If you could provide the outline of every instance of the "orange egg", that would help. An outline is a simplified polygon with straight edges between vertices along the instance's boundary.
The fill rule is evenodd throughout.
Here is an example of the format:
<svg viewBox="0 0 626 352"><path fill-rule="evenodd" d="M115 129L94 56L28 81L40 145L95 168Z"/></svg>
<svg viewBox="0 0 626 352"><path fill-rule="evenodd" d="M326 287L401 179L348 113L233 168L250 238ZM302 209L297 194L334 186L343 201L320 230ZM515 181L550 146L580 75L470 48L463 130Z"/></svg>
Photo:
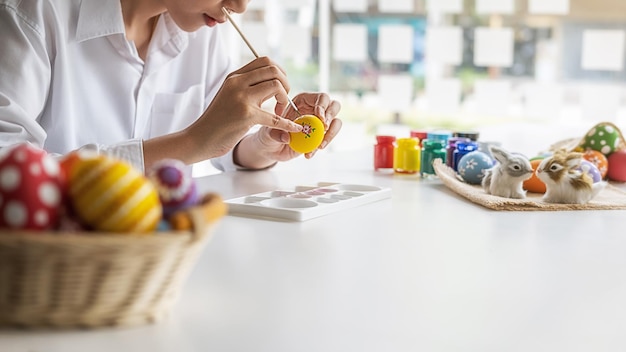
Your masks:
<svg viewBox="0 0 626 352"><path fill-rule="evenodd" d="M96 152L87 150L75 150L63 156L59 160L59 164L62 172L65 178L68 178L70 174L70 170L74 167L77 161L81 159L94 157L98 154Z"/></svg>
<svg viewBox="0 0 626 352"><path fill-rule="evenodd" d="M64 156L59 160L59 164L63 175L65 176L63 177L68 177L69 174L71 169L74 165L76 161L80 158L78 153L77 152L73 152Z"/></svg>
<svg viewBox="0 0 626 352"><path fill-rule="evenodd" d="M583 158L588 161L594 164L598 168L603 179L606 177L608 170L608 160L606 156L602 152L590 149L583 152Z"/></svg>
<svg viewBox="0 0 626 352"><path fill-rule="evenodd" d="M546 187L545 183L538 178L536 174L536 170L543 159L535 159L530 161L532 167L534 172L531 177L527 180L523 182L523 189L524 189L530 192L537 193L546 193Z"/></svg>

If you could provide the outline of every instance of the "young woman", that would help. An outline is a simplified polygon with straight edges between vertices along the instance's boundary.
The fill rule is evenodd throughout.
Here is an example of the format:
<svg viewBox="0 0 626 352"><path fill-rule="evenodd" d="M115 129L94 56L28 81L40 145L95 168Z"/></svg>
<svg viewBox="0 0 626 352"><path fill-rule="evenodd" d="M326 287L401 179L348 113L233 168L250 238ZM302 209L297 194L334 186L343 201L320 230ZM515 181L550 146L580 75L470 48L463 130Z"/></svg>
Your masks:
<svg viewBox="0 0 626 352"><path fill-rule="evenodd" d="M245 12L248 0L0 0L0 122L0 148L24 141L30 142L56 154L64 154L77 149L90 149L126 160L141 170L149 168L154 162L164 158L175 158L189 164L209 159L223 171L240 168L259 169L299 156L289 146L289 132L301 131L301 126L291 121L298 116L288 103L289 85L284 71L267 57L261 57L234 71L223 45L220 32L227 19L221 8L234 13ZM341 105L323 93L303 93L292 98L300 113L320 116L328 130L320 148L324 148L341 129L341 121L335 118ZM273 114L261 108L262 104L273 97L277 102ZM249 132L251 127L262 125L255 133Z"/></svg>

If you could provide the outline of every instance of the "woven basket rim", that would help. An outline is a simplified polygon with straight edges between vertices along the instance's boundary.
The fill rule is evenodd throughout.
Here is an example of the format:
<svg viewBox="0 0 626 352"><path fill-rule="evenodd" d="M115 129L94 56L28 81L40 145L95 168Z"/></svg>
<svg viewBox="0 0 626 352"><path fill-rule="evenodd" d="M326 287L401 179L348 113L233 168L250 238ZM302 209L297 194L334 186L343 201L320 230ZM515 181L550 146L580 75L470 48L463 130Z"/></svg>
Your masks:
<svg viewBox="0 0 626 352"><path fill-rule="evenodd" d="M217 224L226 212L226 205L218 194L213 194L213 197L209 203L192 207L184 211L190 214L194 228L190 230L178 230L156 231L148 233L142 233L134 232L122 233L99 231L46 231L24 230L0 229L0 244L5 243L10 243L18 241L46 244L51 243L65 243L69 242L85 244L96 243L107 243L112 244L116 242L120 244L137 243L145 243L145 241L168 241L177 242L182 240L197 241L206 235L208 228ZM208 212L211 216L206 216Z"/></svg>
<svg viewBox="0 0 626 352"><path fill-rule="evenodd" d="M28 244L58 244L60 245L69 243L86 245L95 244L115 244L124 245L143 244L147 241L156 242L168 242L191 241L193 234L191 231L162 231L146 234L124 233L120 234L110 233L84 231L72 232L60 232L50 231L46 232L36 231L9 231L0 233L0 244L6 244L20 242Z"/></svg>

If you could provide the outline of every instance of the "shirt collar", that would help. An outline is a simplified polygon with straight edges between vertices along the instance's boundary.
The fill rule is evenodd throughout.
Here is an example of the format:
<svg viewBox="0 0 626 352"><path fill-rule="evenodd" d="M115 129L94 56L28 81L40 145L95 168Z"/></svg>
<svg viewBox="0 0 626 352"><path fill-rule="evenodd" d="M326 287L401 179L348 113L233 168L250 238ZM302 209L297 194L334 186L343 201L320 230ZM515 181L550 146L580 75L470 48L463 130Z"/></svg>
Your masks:
<svg viewBox="0 0 626 352"><path fill-rule="evenodd" d="M76 40L79 42L103 36L114 34L123 34L125 30L122 16L121 1L99 0L83 0L80 6L76 34Z"/></svg>
<svg viewBox="0 0 626 352"><path fill-rule="evenodd" d="M188 44L189 38L195 36L195 33L188 33L180 29L171 18L167 12L161 16L153 37L154 45L157 48L162 48L169 44L174 46L175 50L180 51L184 50ZM165 28L158 28L162 25Z"/></svg>

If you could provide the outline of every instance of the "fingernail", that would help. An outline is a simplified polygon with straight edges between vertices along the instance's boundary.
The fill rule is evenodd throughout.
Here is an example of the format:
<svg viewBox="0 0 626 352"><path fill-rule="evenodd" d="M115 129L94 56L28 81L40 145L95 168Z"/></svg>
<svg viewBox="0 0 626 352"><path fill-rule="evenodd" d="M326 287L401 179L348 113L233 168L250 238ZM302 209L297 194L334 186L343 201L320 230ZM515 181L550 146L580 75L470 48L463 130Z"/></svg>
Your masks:
<svg viewBox="0 0 626 352"><path fill-rule="evenodd" d="M323 149L327 146L328 142L324 140L324 142L323 140L319 147L319 149Z"/></svg>

